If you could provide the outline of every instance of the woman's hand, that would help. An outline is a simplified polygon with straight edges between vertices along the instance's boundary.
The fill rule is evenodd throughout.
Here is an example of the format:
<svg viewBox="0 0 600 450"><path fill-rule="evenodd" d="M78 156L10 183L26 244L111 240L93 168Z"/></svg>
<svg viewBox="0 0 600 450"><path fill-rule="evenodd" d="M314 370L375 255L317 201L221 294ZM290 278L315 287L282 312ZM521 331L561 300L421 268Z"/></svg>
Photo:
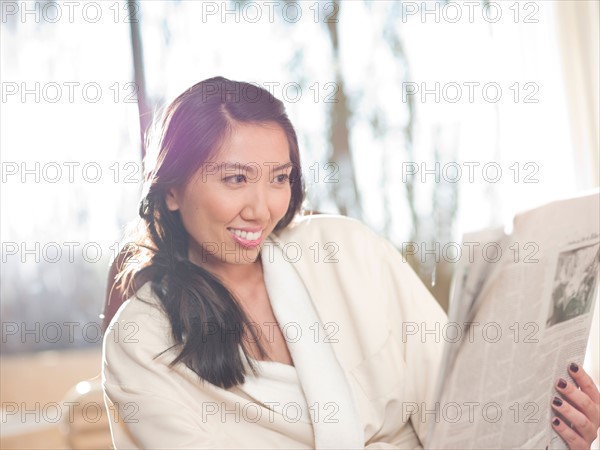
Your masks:
<svg viewBox="0 0 600 450"><path fill-rule="evenodd" d="M558 379L555 386L560 395L553 398L552 407L556 415L552 420L552 427L562 438L571 450L578 449L590 449L592 442L596 439L600 422L600 392L589 375L577 363L571 363L568 370L576 385L574 385L563 379Z"/></svg>

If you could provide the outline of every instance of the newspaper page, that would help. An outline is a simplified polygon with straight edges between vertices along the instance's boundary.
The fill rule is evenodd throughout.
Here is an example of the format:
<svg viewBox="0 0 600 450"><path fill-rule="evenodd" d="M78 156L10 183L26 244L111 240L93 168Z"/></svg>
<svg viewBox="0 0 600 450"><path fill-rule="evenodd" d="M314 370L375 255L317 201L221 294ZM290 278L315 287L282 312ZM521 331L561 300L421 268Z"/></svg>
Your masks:
<svg viewBox="0 0 600 450"><path fill-rule="evenodd" d="M552 203L516 216L510 235L496 229L464 236L463 253L455 274L448 323L442 333L446 347L435 408L427 413L424 420L432 423L425 447L431 449L492 449L504 448L567 449L565 442L551 429L552 399L557 393L553 384L559 376L572 382L567 371L568 362L583 363L595 302L599 296L600 234L600 193L596 191L588 195Z"/></svg>
<svg viewBox="0 0 600 450"><path fill-rule="evenodd" d="M494 262L498 255L497 246L502 244L507 237L504 232L504 228L496 228L466 235L462 243L460 257L454 270L453 280L450 292L450 299L448 315L449 320L444 330L440 332L446 345L439 374L446 374L453 370L453 366L457 359L457 353L460 348L463 335L470 335L478 325L475 321L473 315L477 309L476 305L486 281L492 277L497 266ZM446 384L444 376L439 376L435 399L439 399ZM494 249L490 252L489 247ZM493 255L495 249L496 255Z"/></svg>

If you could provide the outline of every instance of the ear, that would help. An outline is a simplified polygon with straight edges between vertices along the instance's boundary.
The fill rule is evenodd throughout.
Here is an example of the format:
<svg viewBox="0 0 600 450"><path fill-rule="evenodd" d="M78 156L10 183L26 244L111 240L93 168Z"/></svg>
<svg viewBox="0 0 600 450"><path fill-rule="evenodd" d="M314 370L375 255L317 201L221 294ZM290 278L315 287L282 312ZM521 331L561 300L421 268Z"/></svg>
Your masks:
<svg viewBox="0 0 600 450"><path fill-rule="evenodd" d="M166 194L165 195L165 202L167 207L170 211L174 211L179 210L179 195L178 191L174 188L170 188Z"/></svg>

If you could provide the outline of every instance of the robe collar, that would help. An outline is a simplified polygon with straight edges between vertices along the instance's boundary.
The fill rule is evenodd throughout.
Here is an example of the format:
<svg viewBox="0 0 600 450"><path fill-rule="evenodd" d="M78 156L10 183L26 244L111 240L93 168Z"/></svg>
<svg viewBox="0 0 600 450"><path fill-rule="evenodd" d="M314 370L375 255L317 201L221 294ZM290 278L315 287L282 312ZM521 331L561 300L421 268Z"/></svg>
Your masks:
<svg viewBox="0 0 600 450"><path fill-rule="evenodd" d="M266 239L260 254L263 267L264 280L274 314L281 328L287 327L288 331L284 335L303 391L305 395L312 421L316 449L364 449L364 431L352 389L330 343L323 339L315 339L315 336L328 336L314 304L317 299L311 297L294 265L284 253L281 243L273 233ZM239 387L252 397L256 398L256 392L251 392L251 386ZM315 327L319 327L318 334Z"/></svg>

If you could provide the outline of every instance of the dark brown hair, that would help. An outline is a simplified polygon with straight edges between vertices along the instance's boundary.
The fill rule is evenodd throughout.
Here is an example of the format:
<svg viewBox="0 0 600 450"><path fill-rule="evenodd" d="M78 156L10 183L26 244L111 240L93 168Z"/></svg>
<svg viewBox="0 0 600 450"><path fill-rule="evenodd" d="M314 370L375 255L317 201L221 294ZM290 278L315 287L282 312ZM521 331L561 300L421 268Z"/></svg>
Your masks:
<svg viewBox="0 0 600 450"><path fill-rule="evenodd" d="M246 359L254 372L255 368L248 356L247 340L256 341L261 359L266 353L247 317L234 296L213 273L191 262L188 258L188 234L183 225L178 211L169 211L164 198L170 188L184 185L192 176L216 151L233 130L235 123L278 124L286 134L293 168L290 176L291 198L287 212L273 230L277 231L287 226L300 210L304 199L304 186L301 172L297 136L281 102L264 89L252 84L215 77L198 83L179 95L165 110L150 136L148 143L150 150L154 146L154 164L150 163L152 154L145 159L145 186L139 210L140 219L129 234L124 261L116 278L119 288L127 298L133 295L145 281L150 280L154 294L158 297L170 322L172 335L179 354L170 365L182 362L202 379L225 389L244 382L246 375L240 351L240 344Z"/></svg>

